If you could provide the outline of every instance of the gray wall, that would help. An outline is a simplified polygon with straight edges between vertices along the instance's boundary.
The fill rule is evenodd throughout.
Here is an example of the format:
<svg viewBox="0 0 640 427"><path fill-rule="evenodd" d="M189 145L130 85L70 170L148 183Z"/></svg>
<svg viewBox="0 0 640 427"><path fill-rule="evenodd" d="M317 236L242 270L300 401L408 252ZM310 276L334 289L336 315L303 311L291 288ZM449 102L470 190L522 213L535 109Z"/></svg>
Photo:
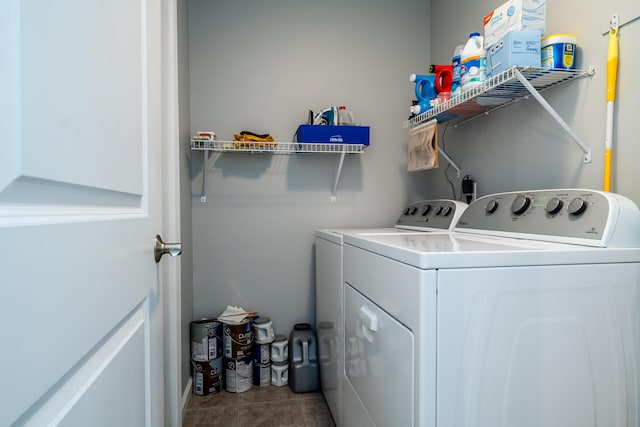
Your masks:
<svg viewBox="0 0 640 427"><path fill-rule="evenodd" d="M445 136L446 148L465 173L477 178L479 195L503 191L565 187L584 187L602 189L605 130L605 114L606 62L608 37L601 34L613 12L626 12L620 19L627 20L640 14L640 4L635 0L615 0L604 2L593 2L593 7L577 0L547 0L547 34L562 33L576 33L579 47L578 68L587 69L591 64L596 67L596 75L546 91L543 95L557 111L572 127L591 149L593 162L583 165L581 152L569 137L550 117L535 100L530 99L473 121L458 128L448 127ZM640 65L640 50L636 46L640 36L640 20L620 28L620 60L615 119L612 191L624 194L640 204L640 191L637 162L640 155L637 96L640 92L640 81L637 77L637 70ZM501 2L492 0L432 0L431 15L431 57L434 62L448 62L456 44L463 44L471 31L482 31L482 17ZM452 195L442 169L429 172L427 188L430 196ZM459 180L455 180L456 190L459 193Z"/></svg>
<svg viewBox="0 0 640 427"><path fill-rule="evenodd" d="M227 153L213 155L206 167L207 203L200 203L202 154L192 153L194 290L193 318L217 315L228 305L238 305L273 318L276 333L288 333L295 322L314 322L314 229L353 226L387 226L394 222L403 204L424 197L429 187L426 173L406 173L407 133L402 128L414 89L407 79L410 73L425 70L429 62L429 2L421 0L378 1L364 0L295 0L230 2L213 0L189 0L191 131L214 130L222 140L232 139L232 133L244 130L272 134L278 141L290 141L297 126L306 121L308 109L316 111L331 105L347 105L360 123L371 126L371 146L362 154L347 155L334 204L329 199L338 165L337 155L258 155Z"/></svg>
<svg viewBox="0 0 640 427"><path fill-rule="evenodd" d="M189 324L193 319L193 250L192 227L191 179L190 170L190 151L188 142L191 134L190 125L190 116L188 27L188 1L177 1L178 23L178 58L179 98L179 134L183 149L180 150L180 192L181 196L180 217L181 240L184 249L180 258L181 264L181 311L182 341L180 345L182 352L182 371L181 378L183 391L191 374Z"/></svg>

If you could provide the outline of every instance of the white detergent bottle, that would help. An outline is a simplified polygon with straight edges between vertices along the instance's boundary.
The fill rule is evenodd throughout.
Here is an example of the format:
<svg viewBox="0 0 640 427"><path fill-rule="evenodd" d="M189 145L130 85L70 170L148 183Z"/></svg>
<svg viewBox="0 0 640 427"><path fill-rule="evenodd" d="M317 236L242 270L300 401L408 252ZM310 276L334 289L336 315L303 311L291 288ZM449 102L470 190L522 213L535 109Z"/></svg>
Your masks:
<svg viewBox="0 0 640 427"><path fill-rule="evenodd" d="M464 45L458 45L454 50L452 60L453 78L452 76L451 97L459 96L460 91L461 63L461 56Z"/></svg>
<svg viewBox="0 0 640 427"><path fill-rule="evenodd" d="M462 91L468 90L482 83L486 78L486 54L483 43L483 38L480 33L474 32L469 35L469 38L464 47L461 54L461 87Z"/></svg>

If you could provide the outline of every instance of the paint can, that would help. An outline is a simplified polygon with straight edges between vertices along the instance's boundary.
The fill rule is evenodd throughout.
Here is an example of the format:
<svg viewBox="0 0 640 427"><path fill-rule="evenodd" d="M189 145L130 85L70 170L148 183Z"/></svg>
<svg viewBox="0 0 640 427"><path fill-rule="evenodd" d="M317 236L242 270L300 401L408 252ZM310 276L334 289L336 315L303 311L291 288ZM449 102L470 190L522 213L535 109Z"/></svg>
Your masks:
<svg viewBox="0 0 640 427"><path fill-rule="evenodd" d="M210 318L203 319L191 322L190 326L191 344L191 360L203 362L219 358L222 354L222 323Z"/></svg>
<svg viewBox="0 0 640 427"><path fill-rule="evenodd" d="M253 369L253 384L257 386L268 386L271 382L271 363L265 364L254 364Z"/></svg>
<svg viewBox="0 0 640 427"><path fill-rule="evenodd" d="M253 349L253 355L254 365L260 364L264 365L270 363L271 358L270 351L271 344L261 344L255 343Z"/></svg>
<svg viewBox="0 0 640 427"><path fill-rule="evenodd" d="M248 391L253 386L253 361L251 357L247 357L243 358L233 359L224 358L225 370L224 387L227 392L234 393L238 393Z"/></svg>
<svg viewBox="0 0 640 427"><path fill-rule="evenodd" d="M254 332L252 327L252 323L250 319L247 319L239 324L223 324L223 333L224 355L226 358L233 359L251 357L254 338Z"/></svg>
<svg viewBox="0 0 640 427"><path fill-rule="evenodd" d="M204 396L221 392L223 388L223 357L217 357L219 358L204 362L192 360L193 387L192 390L193 394L200 396Z"/></svg>

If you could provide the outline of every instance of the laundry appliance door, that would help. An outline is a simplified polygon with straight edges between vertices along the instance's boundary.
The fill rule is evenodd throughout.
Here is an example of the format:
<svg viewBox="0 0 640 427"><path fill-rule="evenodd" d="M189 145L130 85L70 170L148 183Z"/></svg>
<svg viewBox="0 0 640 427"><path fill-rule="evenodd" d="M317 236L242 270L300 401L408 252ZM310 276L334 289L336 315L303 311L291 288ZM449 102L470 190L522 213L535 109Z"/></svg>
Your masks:
<svg viewBox="0 0 640 427"><path fill-rule="evenodd" d="M378 426L414 426L414 337L410 330L349 285L345 283L345 366L348 386L352 387L373 423Z"/></svg>
<svg viewBox="0 0 640 427"><path fill-rule="evenodd" d="M536 266L440 270L438 291L438 338L437 348L438 374L437 425L456 427L532 427L637 426L640 376L640 311L640 266L636 263L611 264Z"/></svg>

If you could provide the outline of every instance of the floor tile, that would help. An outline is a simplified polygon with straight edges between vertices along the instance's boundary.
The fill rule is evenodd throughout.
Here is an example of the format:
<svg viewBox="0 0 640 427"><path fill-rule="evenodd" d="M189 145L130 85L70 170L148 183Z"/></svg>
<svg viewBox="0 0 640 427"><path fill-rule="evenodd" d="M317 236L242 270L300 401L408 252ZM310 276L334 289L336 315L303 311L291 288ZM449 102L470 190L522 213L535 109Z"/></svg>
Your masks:
<svg viewBox="0 0 640 427"><path fill-rule="evenodd" d="M303 393L294 393L289 386L279 387L270 385L265 387L253 386L250 390L240 393L230 393L223 391L217 394L205 396L191 395L185 411L183 423L183 427L210 427L214 426L239 427L335 427L332 417L321 392Z"/></svg>

